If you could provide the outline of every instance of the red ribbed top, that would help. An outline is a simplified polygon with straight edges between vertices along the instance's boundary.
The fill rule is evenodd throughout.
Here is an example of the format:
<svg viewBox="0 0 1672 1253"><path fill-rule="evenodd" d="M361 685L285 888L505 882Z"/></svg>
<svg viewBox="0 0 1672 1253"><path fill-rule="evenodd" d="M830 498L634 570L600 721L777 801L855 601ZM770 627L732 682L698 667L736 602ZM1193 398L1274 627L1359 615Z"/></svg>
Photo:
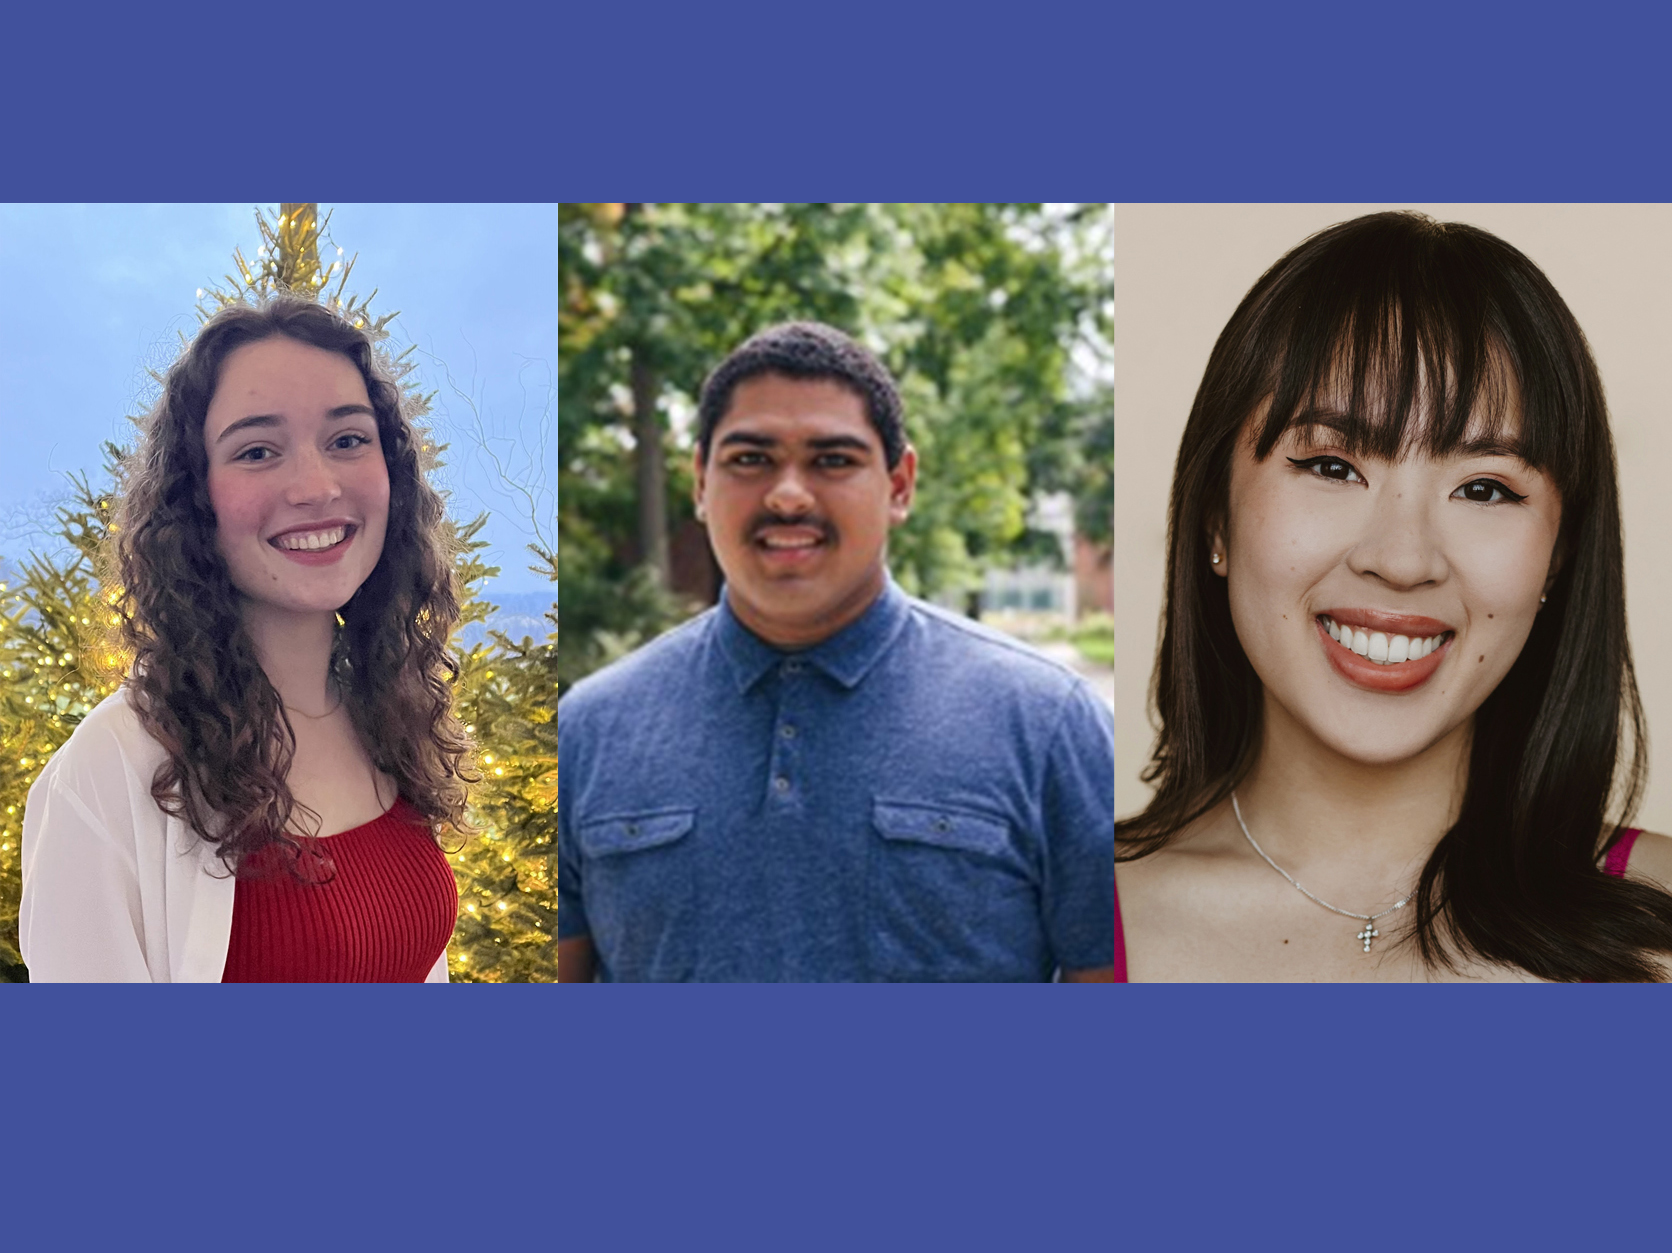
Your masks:
<svg viewBox="0 0 1672 1253"><path fill-rule="evenodd" d="M359 827L324 838L304 838L296 861L300 876L288 870L279 849L267 848L250 859L236 884L231 936L222 982L424 982L453 933L457 911L457 888L453 873L424 819L402 799L385 814Z"/></svg>

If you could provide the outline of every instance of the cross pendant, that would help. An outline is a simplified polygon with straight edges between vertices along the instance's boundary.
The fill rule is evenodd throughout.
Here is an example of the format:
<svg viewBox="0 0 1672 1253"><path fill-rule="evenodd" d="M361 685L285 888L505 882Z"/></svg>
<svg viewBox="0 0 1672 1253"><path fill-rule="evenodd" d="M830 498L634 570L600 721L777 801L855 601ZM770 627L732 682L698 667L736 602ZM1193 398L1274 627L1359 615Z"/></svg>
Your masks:
<svg viewBox="0 0 1672 1253"><path fill-rule="evenodd" d="M1355 937L1363 942L1363 952L1370 953L1373 939L1379 937L1379 930L1374 928L1373 921L1367 919L1364 929Z"/></svg>

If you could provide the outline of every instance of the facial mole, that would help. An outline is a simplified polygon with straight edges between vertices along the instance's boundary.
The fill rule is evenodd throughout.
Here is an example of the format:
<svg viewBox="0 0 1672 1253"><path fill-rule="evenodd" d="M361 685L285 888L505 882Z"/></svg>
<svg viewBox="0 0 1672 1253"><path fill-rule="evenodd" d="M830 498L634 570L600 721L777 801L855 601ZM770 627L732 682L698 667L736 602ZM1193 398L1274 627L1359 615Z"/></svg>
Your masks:
<svg viewBox="0 0 1672 1253"><path fill-rule="evenodd" d="M1489 620L1493 618L1496 616L1490 613L1488 615Z"/></svg>
<svg viewBox="0 0 1672 1253"><path fill-rule="evenodd" d="M1483 654L1478 659L1479 663L1483 663L1485 658Z"/></svg>

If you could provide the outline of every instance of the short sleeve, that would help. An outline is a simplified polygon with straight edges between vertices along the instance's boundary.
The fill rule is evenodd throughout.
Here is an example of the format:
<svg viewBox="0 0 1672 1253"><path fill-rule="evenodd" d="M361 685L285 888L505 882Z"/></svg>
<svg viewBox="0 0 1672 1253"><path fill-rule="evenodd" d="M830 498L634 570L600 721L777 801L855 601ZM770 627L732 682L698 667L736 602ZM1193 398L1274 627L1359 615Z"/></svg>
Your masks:
<svg viewBox="0 0 1672 1253"><path fill-rule="evenodd" d="M1052 742L1047 763L1042 804L1045 834L1044 914L1053 954L1062 970L1106 969L1114 960L1114 732L1112 712L1082 682L1073 689Z"/></svg>
<svg viewBox="0 0 1672 1253"><path fill-rule="evenodd" d="M22 840L22 896L19 915L20 949L32 982L148 982L153 979L146 959L141 895L131 832L114 829L113 812L96 797L82 797L64 777L68 744L33 783L25 805ZM121 788L122 766L117 760L109 764Z"/></svg>

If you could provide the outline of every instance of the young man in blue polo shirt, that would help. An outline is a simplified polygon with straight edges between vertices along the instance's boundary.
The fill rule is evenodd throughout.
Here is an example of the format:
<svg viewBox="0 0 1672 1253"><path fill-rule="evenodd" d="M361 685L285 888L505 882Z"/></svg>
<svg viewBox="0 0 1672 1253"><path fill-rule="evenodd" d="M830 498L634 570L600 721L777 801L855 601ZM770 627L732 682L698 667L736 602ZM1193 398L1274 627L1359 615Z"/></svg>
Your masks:
<svg viewBox="0 0 1672 1253"><path fill-rule="evenodd" d="M695 463L697 508L726 581L720 605L577 685L559 705L559 959L561 980L1095 980L1111 978L1113 958L1113 718L1080 678L998 634L904 595L886 572L887 535L909 515L917 470L893 380L869 352L838 331L815 323L789 323L756 334L713 371L702 392Z"/></svg>

